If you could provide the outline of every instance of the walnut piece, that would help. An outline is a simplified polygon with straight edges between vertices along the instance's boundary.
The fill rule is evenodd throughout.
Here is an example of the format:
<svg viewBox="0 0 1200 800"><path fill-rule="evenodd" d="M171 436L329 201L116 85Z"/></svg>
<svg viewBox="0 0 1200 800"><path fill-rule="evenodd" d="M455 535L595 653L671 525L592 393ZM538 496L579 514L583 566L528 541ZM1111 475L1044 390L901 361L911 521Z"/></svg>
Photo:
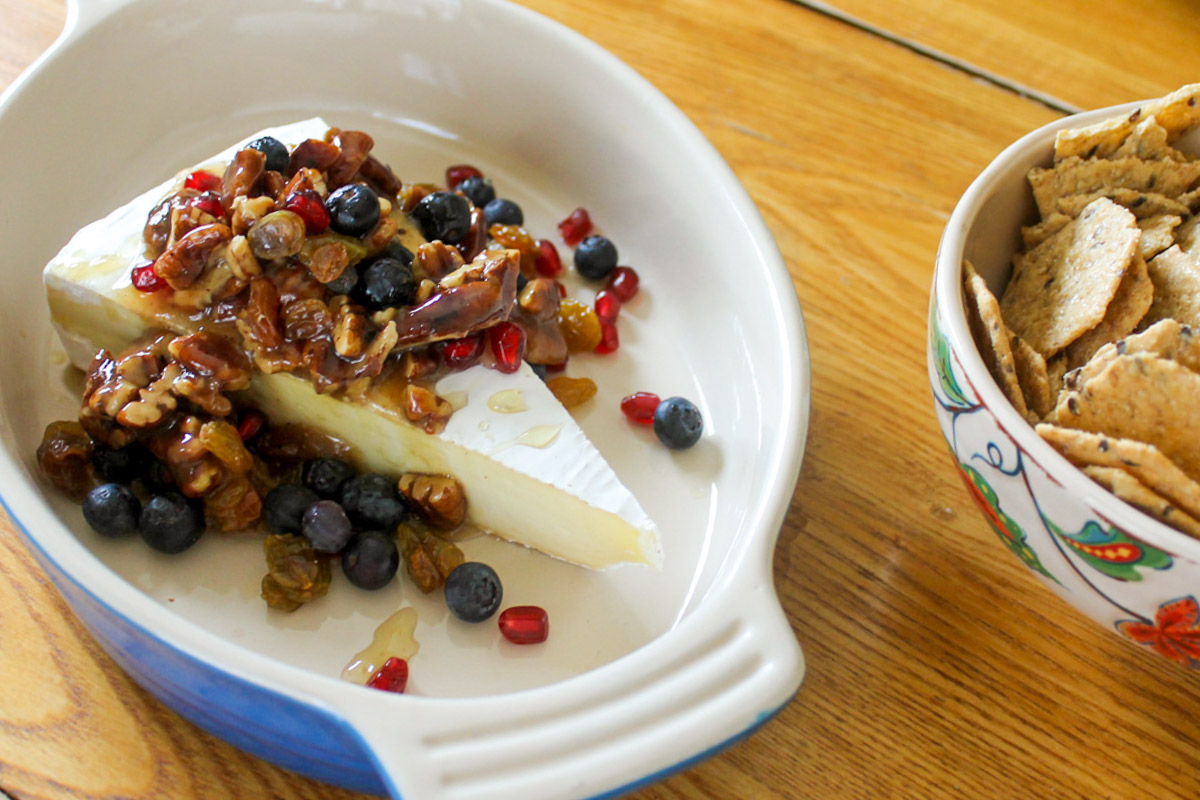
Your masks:
<svg viewBox="0 0 1200 800"><path fill-rule="evenodd" d="M462 524L466 517L467 505L466 497L461 485L455 478L447 475L415 473L406 473L399 478L398 487L400 492L418 512L431 526L444 530L452 530Z"/></svg>
<svg viewBox="0 0 1200 800"><path fill-rule="evenodd" d="M155 262L155 272L161 277L174 289L186 289L192 286L204 271L217 248L228 243L232 237L232 232L228 226L220 223L215 223L193 229L167 249Z"/></svg>

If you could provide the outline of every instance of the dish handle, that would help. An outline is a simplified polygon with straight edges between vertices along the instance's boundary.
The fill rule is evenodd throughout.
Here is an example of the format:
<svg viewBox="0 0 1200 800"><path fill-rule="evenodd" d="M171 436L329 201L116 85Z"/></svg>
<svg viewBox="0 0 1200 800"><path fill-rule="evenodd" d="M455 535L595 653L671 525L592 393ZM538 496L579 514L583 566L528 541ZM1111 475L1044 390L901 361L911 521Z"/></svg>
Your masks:
<svg viewBox="0 0 1200 800"><path fill-rule="evenodd" d="M505 695L459 700L377 695L356 689L351 708L344 702L338 710L363 739L394 799L410 800L467 800L473 798L536 800L603 796L662 778L750 734L788 703L798 689L805 671L802 653L768 578L725 587L726 601L713 597L664 636L629 655L595 671L547 687Z"/></svg>

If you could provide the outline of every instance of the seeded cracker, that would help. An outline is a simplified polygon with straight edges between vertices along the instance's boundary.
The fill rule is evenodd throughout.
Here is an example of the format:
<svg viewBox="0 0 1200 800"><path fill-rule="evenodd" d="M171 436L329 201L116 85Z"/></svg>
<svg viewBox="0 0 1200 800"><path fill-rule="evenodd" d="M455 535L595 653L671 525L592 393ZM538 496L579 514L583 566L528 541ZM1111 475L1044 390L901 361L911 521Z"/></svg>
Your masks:
<svg viewBox="0 0 1200 800"><path fill-rule="evenodd" d="M1200 162L1184 162L1164 160L1148 161L1136 158L1106 159L1082 159L1074 156L1056 163L1052 169L1038 168L1031 169L1028 176L1040 214L1045 217L1054 213L1061 199L1075 195L1089 195L1097 192L1124 189L1145 193L1151 192L1174 198L1193 187L1200 178Z"/></svg>
<svg viewBox="0 0 1200 800"><path fill-rule="evenodd" d="M1054 212L1034 225L1022 227L1021 232L1025 250L1031 250L1046 239L1063 228L1071 221L1072 217L1062 213Z"/></svg>
<svg viewBox="0 0 1200 800"><path fill-rule="evenodd" d="M1168 133L1157 121L1153 115L1140 121L1120 146L1109 157L1113 158L1134 157L1148 160L1165 159L1180 161L1190 160L1187 156L1170 145Z"/></svg>
<svg viewBox="0 0 1200 800"><path fill-rule="evenodd" d="M1144 260L1148 261L1175 243L1174 231L1182 221L1181 217L1176 215L1162 214L1140 219L1137 223L1142 232L1139 244L1139 253Z"/></svg>
<svg viewBox="0 0 1200 800"><path fill-rule="evenodd" d="M1135 477L1121 469L1110 467L1087 466L1082 469L1085 474L1120 498L1160 521L1200 538L1200 521L1146 486Z"/></svg>
<svg viewBox="0 0 1200 800"><path fill-rule="evenodd" d="M1179 89L1163 98L1147 102L1127 116L1102 121L1080 129L1060 131L1056 136L1055 147L1055 161L1074 156L1104 158L1117 151L1141 121L1152 116L1167 133L1168 141L1172 141L1182 132L1200 122L1200 84L1193 84Z"/></svg>
<svg viewBox="0 0 1200 800"><path fill-rule="evenodd" d="M1056 392L1052 387L1046 362L1041 355L1022 339L1014 335L1010 340L1018 382L1032 418L1043 419L1054 410L1056 400Z"/></svg>
<svg viewBox="0 0 1200 800"><path fill-rule="evenodd" d="M964 293L972 336L978 342L984 343L980 350L988 369L1004 394L1022 416L1029 417L1029 412L1020 386L1018 382L1011 344L1012 335L1001 317L999 305L984 281L977 273L969 261L964 261Z"/></svg>
<svg viewBox="0 0 1200 800"><path fill-rule="evenodd" d="M1060 198L1056 204L1056 211L1075 218L1091 203L1098 198L1106 198L1129 210L1139 219L1165 214L1184 216L1190 213L1189 207L1182 199L1174 199L1156 192L1141 192L1132 189L1114 188L1086 194L1070 195Z"/></svg>
<svg viewBox="0 0 1200 800"><path fill-rule="evenodd" d="M1097 326L1083 334L1066 348L1067 368L1073 369L1086 363L1104 345L1132 333L1152 305L1154 289L1149 277L1146 262L1136 253L1132 265L1123 278L1101 321Z"/></svg>
<svg viewBox="0 0 1200 800"><path fill-rule="evenodd" d="M1200 477L1200 404L1194 401L1200 394L1200 375L1175 362L1147 353L1118 356L1097 375L1082 385L1078 392L1063 396L1055 410L1053 420L1059 425L1153 444L1193 479Z"/></svg>
<svg viewBox="0 0 1200 800"><path fill-rule="evenodd" d="M1082 468L1090 465L1119 468L1136 477L1142 484L1171 501L1192 516L1200 518L1200 485L1191 479L1156 448L1145 443L1060 427L1048 423L1035 426L1038 434L1073 464Z"/></svg>
<svg viewBox="0 0 1200 800"><path fill-rule="evenodd" d="M1045 358L1052 356L1102 321L1106 310L1134 257L1140 235L1133 216L1109 200L1099 199L1088 206L1081 215L1031 251L1014 257L1014 271L1000 303L1004 321Z"/></svg>
<svg viewBox="0 0 1200 800"><path fill-rule="evenodd" d="M1200 242L1200 216L1194 216L1181 223L1173 232L1176 244L1182 249L1186 251L1190 251L1196 248L1197 243Z"/></svg>
<svg viewBox="0 0 1200 800"><path fill-rule="evenodd" d="M1175 361L1188 368L1200 373L1200 335L1196 330L1171 319L1163 319L1142 331L1106 345L1096 352L1086 365L1067 376L1066 383L1068 390L1078 390L1089 380L1102 372L1117 356L1147 353Z"/></svg>
<svg viewBox="0 0 1200 800"><path fill-rule="evenodd" d="M1163 319L1172 318L1184 324L1195 326L1200 325L1200 260L1190 252L1182 250L1177 246L1173 246L1152 259L1148 264L1149 276L1154 287L1154 298L1143 324L1147 326Z"/></svg>

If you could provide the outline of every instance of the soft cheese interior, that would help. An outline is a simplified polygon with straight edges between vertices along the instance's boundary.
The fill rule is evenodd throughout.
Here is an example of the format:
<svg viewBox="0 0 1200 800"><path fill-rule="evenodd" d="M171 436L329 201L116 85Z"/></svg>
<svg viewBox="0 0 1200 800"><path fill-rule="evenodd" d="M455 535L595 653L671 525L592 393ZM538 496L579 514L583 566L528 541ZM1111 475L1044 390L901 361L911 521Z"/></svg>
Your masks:
<svg viewBox="0 0 1200 800"><path fill-rule="evenodd" d="M526 364L517 373L507 375L480 365L442 379L435 389L458 408L442 433L433 436L412 425L381 393L353 400L315 393L307 377L284 373L256 375L247 393L272 420L303 423L335 435L356 448L365 468L391 474L412 471L449 473L459 479L468 497L469 521L486 531L568 561L595 568L635 562L661 568L662 554L658 529L568 413ZM193 167L79 231L46 267L44 277L52 318L72 362L85 369L100 346L115 351L153 326L187 333L196 325L187 315L160 304L156 309L130 284L130 269L143 250L142 231L148 213ZM329 126L318 118L259 132L205 163L226 161L246 142L266 134L292 145L307 138L322 138Z"/></svg>

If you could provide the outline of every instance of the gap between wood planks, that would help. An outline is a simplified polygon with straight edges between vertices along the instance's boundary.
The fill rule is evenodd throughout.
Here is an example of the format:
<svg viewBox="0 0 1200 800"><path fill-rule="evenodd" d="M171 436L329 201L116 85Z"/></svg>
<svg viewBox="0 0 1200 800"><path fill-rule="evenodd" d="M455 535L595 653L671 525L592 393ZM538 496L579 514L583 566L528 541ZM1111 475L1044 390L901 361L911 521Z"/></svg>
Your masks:
<svg viewBox="0 0 1200 800"><path fill-rule="evenodd" d="M900 37L885 29L857 18L827 3L816 0L788 0L792 3L885 39L902 47L1025 98L1039 103L1052 110L1066 114L1079 113L1081 109L1063 101L1001 77L960 59L942 52L916 41Z"/></svg>

